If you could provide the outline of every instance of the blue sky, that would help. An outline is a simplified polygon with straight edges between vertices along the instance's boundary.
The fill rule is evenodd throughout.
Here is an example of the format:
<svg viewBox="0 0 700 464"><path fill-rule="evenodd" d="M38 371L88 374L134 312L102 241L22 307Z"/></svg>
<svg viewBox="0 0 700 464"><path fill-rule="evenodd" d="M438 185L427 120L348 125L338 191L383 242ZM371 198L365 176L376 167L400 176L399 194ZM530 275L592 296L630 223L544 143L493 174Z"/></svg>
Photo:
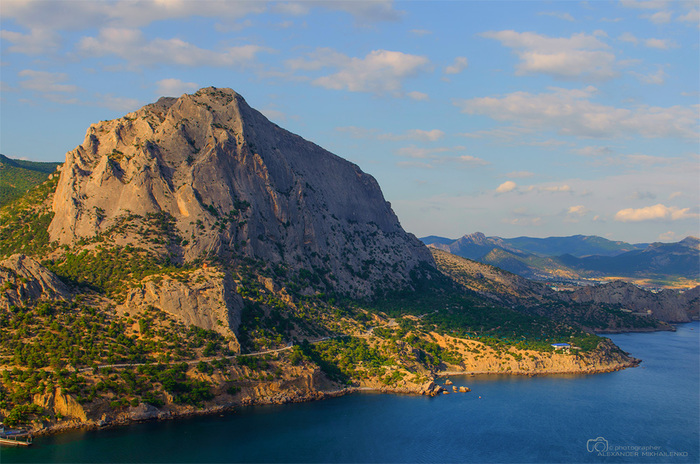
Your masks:
<svg viewBox="0 0 700 464"><path fill-rule="evenodd" d="M64 160L65 153L82 142L87 128L92 122L119 117L164 95L177 96L208 86L231 87L274 122L355 163L376 177L404 227L419 236L438 235L454 238L477 231L505 237L592 234L629 242L674 241L700 233L700 140L698 130L700 106L700 3L675 1L340 1L265 2L205 1L2 1L0 12L0 152L8 156L36 160Z"/></svg>

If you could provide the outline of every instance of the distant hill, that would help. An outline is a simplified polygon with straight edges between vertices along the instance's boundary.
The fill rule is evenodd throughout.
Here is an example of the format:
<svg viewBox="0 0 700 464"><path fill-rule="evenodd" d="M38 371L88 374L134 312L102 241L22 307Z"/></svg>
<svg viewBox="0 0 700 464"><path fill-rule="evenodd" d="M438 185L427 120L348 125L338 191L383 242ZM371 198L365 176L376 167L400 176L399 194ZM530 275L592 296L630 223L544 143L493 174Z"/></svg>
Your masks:
<svg viewBox="0 0 700 464"><path fill-rule="evenodd" d="M531 279L546 280L556 279L575 280L586 278L599 278L620 277L651 280L660 284L688 280L691 285L700 279L700 240L691 236L677 243L632 244L620 241L611 241L601 237L578 235L567 237L554 237L542 238L520 237L509 239L498 237L489 237L477 232L452 241L433 236L422 239L428 246L446 251L462 257L489 264Z"/></svg>
<svg viewBox="0 0 700 464"><path fill-rule="evenodd" d="M12 159L0 154L0 206L20 197L30 189L35 186L45 181L48 177L62 163L56 162L36 162Z"/></svg>

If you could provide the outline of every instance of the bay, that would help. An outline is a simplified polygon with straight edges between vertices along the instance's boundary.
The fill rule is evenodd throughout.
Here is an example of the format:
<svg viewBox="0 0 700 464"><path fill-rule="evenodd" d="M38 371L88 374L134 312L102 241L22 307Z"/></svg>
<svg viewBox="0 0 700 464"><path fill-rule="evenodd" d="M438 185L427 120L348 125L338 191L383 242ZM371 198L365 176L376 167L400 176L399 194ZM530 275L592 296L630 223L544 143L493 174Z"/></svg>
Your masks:
<svg viewBox="0 0 700 464"><path fill-rule="evenodd" d="M700 462L700 337L700 323L679 324L677 332L622 334L609 336L618 346L644 361L639 367L605 374L558 376L452 376L453 384L469 386L473 392L444 395L434 398L362 393L312 403L244 408L233 414L142 424L113 429L76 432L37 438L29 449L1 448L0 462L432 462L642 462Z"/></svg>

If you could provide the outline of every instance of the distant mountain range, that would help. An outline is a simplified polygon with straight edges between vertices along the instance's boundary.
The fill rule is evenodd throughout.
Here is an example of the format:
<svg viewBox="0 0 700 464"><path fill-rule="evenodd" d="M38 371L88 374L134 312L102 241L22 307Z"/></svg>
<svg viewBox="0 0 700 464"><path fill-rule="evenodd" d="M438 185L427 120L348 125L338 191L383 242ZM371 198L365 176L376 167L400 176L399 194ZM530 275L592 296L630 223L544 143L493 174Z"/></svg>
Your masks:
<svg viewBox="0 0 700 464"><path fill-rule="evenodd" d="M0 206L20 197L32 187L45 181L48 177L62 163L56 162L36 162L12 159L0 154Z"/></svg>
<svg viewBox="0 0 700 464"><path fill-rule="evenodd" d="M671 285L694 286L700 279L700 240L692 236L676 243L629 244L625 242L608 240L602 237L578 235L573 236L540 238L520 237L509 239L498 237L488 237L478 232L455 240L434 236L425 237L421 239L428 246L446 251L459 256L495 266L531 279L544 280L554 280L605 279L614 277L640 280L649 285Z"/></svg>

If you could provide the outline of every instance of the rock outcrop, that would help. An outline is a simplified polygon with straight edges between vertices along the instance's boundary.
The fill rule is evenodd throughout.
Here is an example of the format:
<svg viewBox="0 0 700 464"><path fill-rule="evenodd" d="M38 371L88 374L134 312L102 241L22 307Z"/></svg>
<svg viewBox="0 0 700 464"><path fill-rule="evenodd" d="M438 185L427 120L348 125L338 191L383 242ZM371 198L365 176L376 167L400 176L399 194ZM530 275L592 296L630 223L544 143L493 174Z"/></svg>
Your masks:
<svg viewBox="0 0 700 464"><path fill-rule="evenodd" d="M357 296L371 295L380 288L407 287L410 271L426 264L434 266L430 253L416 237L404 231L373 177L361 171L359 167L273 124L230 89L207 88L179 98L163 98L119 119L92 124L83 143L67 154L53 203L54 217L49 228L50 238L64 244L110 230L123 216L165 212L175 218L177 229L186 242L168 251L187 262L205 256L225 256L236 253L299 270L303 268L335 290Z"/></svg>
<svg viewBox="0 0 700 464"><path fill-rule="evenodd" d="M230 275L212 268L200 268L189 273L186 278L178 278L168 275L159 275L144 279L139 286L128 291L122 311L137 311L152 306L166 312L188 325L194 325L209 330L214 330L231 339L233 344L230 349L238 352L240 348L236 336L241 320L243 300L235 291L235 285Z"/></svg>
<svg viewBox="0 0 700 464"><path fill-rule="evenodd" d="M34 404L41 406L47 413L83 422L87 421L87 415L85 409L76 400L72 395L65 393L59 386L55 390L48 393L34 395L33 400Z"/></svg>
<svg viewBox="0 0 700 464"><path fill-rule="evenodd" d="M21 254L15 254L0 262L0 307L8 308L13 305L25 304L42 299L51 299L70 300L71 292L63 282L55 275L33 259Z"/></svg>
<svg viewBox="0 0 700 464"><path fill-rule="evenodd" d="M662 321L669 322L690 322L689 311L697 313L697 309L691 307L698 304L696 299L694 303L687 298L693 293L692 289L686 297L676 291L666 289L656 293L641 289L632 284L620 281L616 281L608 284L580 288L572 292L562 292L562 296L570 301L580 303L594 303L620 306L634 313L648 314Z"/></svg>

